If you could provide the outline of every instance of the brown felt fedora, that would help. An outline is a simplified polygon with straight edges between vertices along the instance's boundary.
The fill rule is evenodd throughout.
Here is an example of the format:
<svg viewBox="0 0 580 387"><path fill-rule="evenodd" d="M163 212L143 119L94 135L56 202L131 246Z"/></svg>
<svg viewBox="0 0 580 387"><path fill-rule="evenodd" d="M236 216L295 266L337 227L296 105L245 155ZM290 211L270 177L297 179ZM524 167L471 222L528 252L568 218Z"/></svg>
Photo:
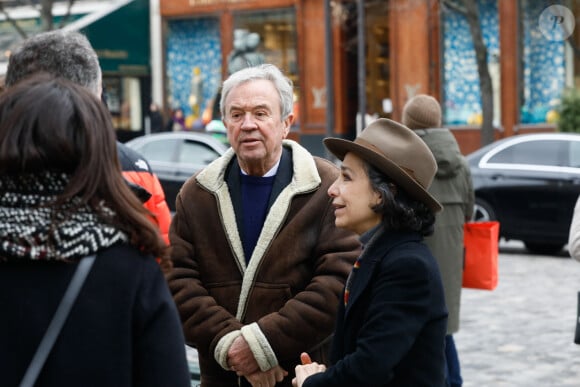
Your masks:
<svg viewBox="0 0 580 387"><path fill-rule="evenodd" d="M381 118L368 125L354 141L337 138L325 138L323 141L328 150L342 161L348 152L352 152L381 171L407 192L411 196L424 203L435 212L441 211L442 205L432 196L427 191L437 171L437 163L431 151L422 139L413 131L405 126L389 119Z"/></svg>

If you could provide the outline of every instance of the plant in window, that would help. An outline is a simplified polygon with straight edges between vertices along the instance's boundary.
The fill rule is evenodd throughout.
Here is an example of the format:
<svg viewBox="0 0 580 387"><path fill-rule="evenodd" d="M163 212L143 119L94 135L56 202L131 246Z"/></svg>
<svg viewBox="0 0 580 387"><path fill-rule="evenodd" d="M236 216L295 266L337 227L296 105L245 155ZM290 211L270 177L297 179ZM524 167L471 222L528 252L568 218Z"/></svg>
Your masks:
<svg viewBox="0 0 580 387"><path fill-rule="evenodd" d="M574 88L565 90L562 97L560 106L557 111L560 116L556 119L558 130L562 132L580 132L580 90Z"/></svg>

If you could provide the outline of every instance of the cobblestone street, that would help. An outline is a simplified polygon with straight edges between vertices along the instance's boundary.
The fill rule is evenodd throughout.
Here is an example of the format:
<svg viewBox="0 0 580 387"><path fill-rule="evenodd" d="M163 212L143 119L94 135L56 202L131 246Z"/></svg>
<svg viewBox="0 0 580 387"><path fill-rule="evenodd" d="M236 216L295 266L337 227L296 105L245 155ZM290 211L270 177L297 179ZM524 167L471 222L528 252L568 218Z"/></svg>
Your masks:
<svg viewBox="0 0 580 387"><path fill-rule="evenodd" d="M573 344L577 294L580 289L580 263L571 259L564 253L559 256L545 256L529 255L520 246L511 244L507 247L500 246L499 269L499 285L493 292L465 288L462 294L461 327L455 337L462 368L464 387L538 386L545 387L580 387L580 345Z"/></svg>

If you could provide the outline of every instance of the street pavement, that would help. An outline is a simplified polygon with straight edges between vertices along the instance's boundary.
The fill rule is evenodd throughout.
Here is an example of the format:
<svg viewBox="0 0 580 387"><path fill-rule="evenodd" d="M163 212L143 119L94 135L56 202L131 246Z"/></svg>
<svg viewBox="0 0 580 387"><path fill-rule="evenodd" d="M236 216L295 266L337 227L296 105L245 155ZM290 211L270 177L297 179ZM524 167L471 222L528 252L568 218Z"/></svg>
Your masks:
<svg viewBox="0 0 580 387"><path fill-rule="evenodd" d="M460 359L465 387L566 387L571 386L580 387L580 346L573 343L577 302L577 294L580 289L580 263L570 258L566 251L557 256L530 255L518 242L502 243L500 245L498 288L492 291L464 289L462 293L460 331L454 336Z"/></svg>

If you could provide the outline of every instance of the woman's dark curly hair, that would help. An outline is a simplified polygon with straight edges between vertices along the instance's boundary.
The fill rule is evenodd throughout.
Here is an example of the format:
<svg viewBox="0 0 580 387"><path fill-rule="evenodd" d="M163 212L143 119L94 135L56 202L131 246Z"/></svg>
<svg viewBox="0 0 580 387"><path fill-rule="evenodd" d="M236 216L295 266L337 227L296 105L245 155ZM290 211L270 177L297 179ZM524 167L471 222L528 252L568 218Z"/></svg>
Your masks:
<svg viewBox="0 0 580 387"><path fill-rule="evenodd" d="M365 161L363 161L365 165L372 189L381 194L382 202L371 208L374 212L382 214L382 222L386 229L392 231L415 231L420 233L424 236L431 235L434 231L435 215L431 209L424 203L412 197L391 179L373 166Z"/></svg>

